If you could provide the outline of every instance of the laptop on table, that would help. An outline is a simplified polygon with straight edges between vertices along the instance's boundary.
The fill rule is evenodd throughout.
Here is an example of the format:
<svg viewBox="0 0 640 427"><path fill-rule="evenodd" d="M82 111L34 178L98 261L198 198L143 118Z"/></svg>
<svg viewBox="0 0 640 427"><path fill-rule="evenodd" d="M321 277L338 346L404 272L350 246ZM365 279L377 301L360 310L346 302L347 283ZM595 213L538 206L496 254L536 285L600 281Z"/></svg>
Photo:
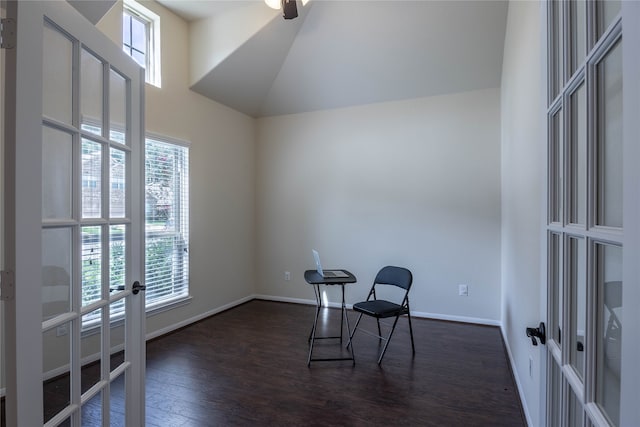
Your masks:
<svg viewBox="0 0 640 427"><path fill-rule="evenodd" d="M312 251L316 266L316 271L317 269L318 274L324 278L344 278L349 277L349 275L340 270L323 270L321 265L319 253L314 249Z"/></svg>

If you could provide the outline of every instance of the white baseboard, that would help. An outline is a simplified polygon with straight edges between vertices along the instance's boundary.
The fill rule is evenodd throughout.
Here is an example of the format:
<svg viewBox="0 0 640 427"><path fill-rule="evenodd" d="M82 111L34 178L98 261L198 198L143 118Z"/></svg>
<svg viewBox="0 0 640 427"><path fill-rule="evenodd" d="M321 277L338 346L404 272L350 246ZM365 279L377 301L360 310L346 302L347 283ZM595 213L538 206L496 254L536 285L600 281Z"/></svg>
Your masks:
<svg viewBox="0 0 640 427"><path fill-rule="evenodd" d="M501 323L499 320L480 318L462 316L441 314L436 313L420 312L416 312L412 311L411 315L415 317L456 322L475 324L492 326L496 326L500 327Z"/></svg>
<svg viewBox="0 0 640 427"><path fill-rule="evenodd" d="M511 366L511 370L514 378L522 406L526 420L528 426L533 426L532 422L521 383L511 350L509 344L508 340L506 338L506 333L503 326L501 326L500 329L503 341L505 345L507 351L509 362Z"/></svg>
<svg viewBox="0 0 640 427"><path fill-rule="evenodd" d="M266 300L267 301L282 302L299 304L310 305L316 305L316 302L314 300L306 299L291 298L287 297L274 296L258 294L252 295L252 299ZM330 306L338 308L341 306L337 303L330 303Z"/></svg>
<svg viewBox="0 0 640 427"><path fill-rule="evenodd" d="M501 326L501 322L497 320L459 316L422 312L411 311L411 317L440 320L444 320L458 322L476 324L494 326ZM301 299L257 294L252 296L255 299L279 302L296 303L301 304L312 305L316 305L315 300ZM340 304L336 302L330 302L328 307L340 308ZM347 309L352 309L352 304L346 304Z"/></svg>

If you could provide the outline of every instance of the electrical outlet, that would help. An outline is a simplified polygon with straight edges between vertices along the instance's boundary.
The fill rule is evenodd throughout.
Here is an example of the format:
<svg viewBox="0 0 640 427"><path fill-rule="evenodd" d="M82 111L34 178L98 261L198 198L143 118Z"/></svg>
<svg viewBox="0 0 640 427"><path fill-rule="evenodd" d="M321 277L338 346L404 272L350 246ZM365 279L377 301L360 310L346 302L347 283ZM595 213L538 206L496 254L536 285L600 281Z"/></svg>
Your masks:
<svg viewBox="0 0 640 427"><path fill-rule="evenodd" d="M284 274L284 280L286 281L290 281L291 279L291 273L289 271L285 271Z"/></svg>
<svg viewBox="0 0 640 427"><path fill-rule="evenodd" d="M58 326L56 330L56 335L57 337L64 336L68 334L68 329L67 324L61 324L63 325Z"/></svg>
<svg viewBox="0 0 640 427"><path fill-rule="evenodd" d="M468 285L466 284L459 284L459 296L468 296Z"/></svg>

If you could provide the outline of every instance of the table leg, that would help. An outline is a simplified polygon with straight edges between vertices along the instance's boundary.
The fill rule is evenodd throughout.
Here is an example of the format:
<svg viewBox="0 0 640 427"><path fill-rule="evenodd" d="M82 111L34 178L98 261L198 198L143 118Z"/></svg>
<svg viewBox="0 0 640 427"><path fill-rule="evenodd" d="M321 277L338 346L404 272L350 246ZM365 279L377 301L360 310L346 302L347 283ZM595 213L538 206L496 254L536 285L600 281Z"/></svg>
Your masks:
<svg viewBox="0 0 640 427"><path fill-rule="evenodd" d="M345 296L344 285L341 285L342 294L341 313L340 337L340 344L342 344L343 340L344 317L345 315Z"/></svg>
<svg viewBox="0 0 640 427"><path fill-rule="evenodd" d="M316 320L312 326L309 336L308 341L311 341L312 335L317 323L318 313L319 309L322 307L322 303L319 290L319 285L315 285L313 286L314 292L314 296L315 296L317 312L316 315Z"/></svg>
<svg viewBox="0 0 640 427"><path fill-rule="evenodd" d="M316 297L316 311L313 325L309 339L310 348L309 349L308 362L308 366L310 366L313 350L317 325L317 322L321 308L322 308L321 304L321 300L319 296L319 286L314 286Z"/></svg>
<svg viewBox="0 0 640 427"><path fill-rule="evenodd" d="M349 338L347 346L350 348L351 356L352 361L355 366L355 359L352 341L351 340L351 331L349 322L348 315L346 308L345 298L344 285L342 285L342 309L341 330L341 345L342 343L342 322L343 318L346 322L348 335Z"/></svg>

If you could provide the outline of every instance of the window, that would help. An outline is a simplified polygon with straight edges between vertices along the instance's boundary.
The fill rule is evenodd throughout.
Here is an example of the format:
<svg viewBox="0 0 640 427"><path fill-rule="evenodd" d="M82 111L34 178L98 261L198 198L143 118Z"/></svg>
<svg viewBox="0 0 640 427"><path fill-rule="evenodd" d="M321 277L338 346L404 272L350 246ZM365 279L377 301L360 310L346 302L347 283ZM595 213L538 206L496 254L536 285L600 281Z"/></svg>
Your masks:
<svg viewBox="0 0 640 427"><path fill-rule="evenodd" d="M145 140L145 257L146 311L150 311L168 306L189 297L189 149L186 144L167 141L165 137L152 137ZM82 240L81 258L82 266L82 307L97 302L101 297L101 286L105 259L100 241L102 232L109 232L108 258L110 286L113 291L124 283L124 262L126 231L125 225L111 225L106 230L100 226L88 225L81 228ZM90 200L89 209L85 213L99 217L100 205L95 203L94 192L100 191L101 185L88 178L93 175L84 172L100 168L100 150L90 150L92 142L83 142L83 179L82 183L83 199ZM99 324L99 310L83 317L83 329L91 329ZM111 320L119 320L124 310L123 299L111 306ZM123 183L114 178L111 185L112 189L123 187Z"/></svg>
<svg viewBox="0 0 640 427"><path fill-rule="evenodd" d="M146 247L145 268L146 302L147 309L154 308L188 296L189 256L189 168L189 150L187 146L179 143L169 142L164 138L152 137L146 139L145 156L145 220Z"/></svg>
<svg viewBox="0 0 640 427"><path fill-rule="evenodd" d="M159 16L133 0L125 0L124 5L122 21L123 34L123 50L130 56L141 66L146 69L145 78L146 82L159 87L161 86L160 72L160 20Z"/></svg>
<svg viewBox="0 0 640 427"><path fill-rule="evenodd" d="M148 44L149 22L126 9L123 11L123 50L137 62L142 67L148 68L147 59Z"/></svg>

